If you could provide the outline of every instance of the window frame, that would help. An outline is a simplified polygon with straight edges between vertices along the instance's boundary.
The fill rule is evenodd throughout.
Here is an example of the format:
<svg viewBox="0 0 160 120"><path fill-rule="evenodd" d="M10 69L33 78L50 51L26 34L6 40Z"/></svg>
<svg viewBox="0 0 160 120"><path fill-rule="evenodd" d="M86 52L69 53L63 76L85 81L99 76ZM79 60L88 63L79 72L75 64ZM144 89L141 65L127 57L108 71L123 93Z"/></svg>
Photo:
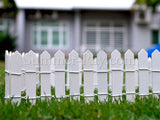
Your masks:
<svg viewBox="0 0 160 120"><path fill-rule="evenodd" d="M82 44L81 48L84 50L87 49L96 49L94 50L104 49L110 51L114 49L115 49L114 35L114 32L119 32L117 31L123 32L123 35L122 48L116 48L116 49L120 49L124 50L127 49L128 43L127 27L127 22L124 20L86 20L83 22L82 37ZM101 45L100 41L102 40L97 38L99 37L97 36L100 36L100 32L105 32L109 32L110 37L111 37L109 41L110 43L110 45L105 47L105 48ZM96 31L96 43L95 45L87 45L87 35L86 37L87 31L88 30L86 29ZM96 27L98 28L90 29L91 28L88 29L87 26L88 23L96 24ZM114 26L115 24L119 24L123 25L123 29L119 28L113 29L115 28ZM108 24L110 27L103 28L99 25L102 24ZM100 31L98 34L97 31L99 31L100 29Z"/></svg>
<svg viewBox="0 0 160 120"><path fill-rule="evenodd" d="M51 21L35 21L31 22L31 33L30 31L31 37L31 47L35 49L55 49L68 48L70 35L69 28L69 23L66 21L53 21L55 22ZM41 32L42 30L46 30L48 35L47 34L48 40L48 44L45 46L40 43L41 41ZM52 41L53 39L52 40L53 36L52 33L56 31L58 31L60 37L58 38L60 38L59 43L59 45L53 45ZM34 33L35 27L34 29L35 25L34 27L35 22L37 25L37 29L36 27L37 33L37 45L34 44ZM59 26L57 27L47 26L43 26L41 25L45 23L46 24L58 23ZM66 43L67 44L63 45L64 37L61 36L64 36L63 33L65 30L66 34L65 36L67 37L65 39ZM65 23L65 29L63 26Z"/></svg>

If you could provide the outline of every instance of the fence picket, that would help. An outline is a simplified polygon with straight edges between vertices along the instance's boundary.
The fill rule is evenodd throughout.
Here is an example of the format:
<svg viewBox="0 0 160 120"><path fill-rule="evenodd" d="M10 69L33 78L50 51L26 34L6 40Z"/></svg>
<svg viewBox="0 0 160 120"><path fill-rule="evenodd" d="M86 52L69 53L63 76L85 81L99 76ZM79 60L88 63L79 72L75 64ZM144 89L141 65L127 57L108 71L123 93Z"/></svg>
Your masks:
<svg viewBox="0 0 160 120"><path fill-rule="evenodd" d="M82 60L79 56L79 71L82 71ZM80 72L79 75L79 83L81 87L82 84L82 72Z"/></svg>
<svg viewBox="0 0 160 120"><path fill-rule="evenodd" d="M93 55L88 49L83 55L83 61L84 75L84 92L85 98L87 102L91 100L93 100L94 96L93 98L94 94L94 74L93 69L94 71L93 66L94 68L93 62L94 64Z"/></svg>
<svg viewBox="0 0 160 120"><path fill-rule="evenodd" d="M54 62L55 68L55 94L57 98L59 98L65 96L65 56L63 52L59 50L59 52L58 50L55 54Z"/></svg>
<svg viewBox="0 0 160 120"><path fill-rule="evenodd" d="M50 82L52 87L55 87L55 73L53 72L51 72L51 81ZM54 60L54 56L51 60L51 67L50 65L51 69L50 67L51 71L55 70Z"/></svg>
<svg viewBox="0 0 160 120"><path fill-rule="evenodd" d="M108 90L107 87L108 89L107 78L107 56L105 52L103 51L99 51L97 55L97 75L98 89L98 97L100 101L105 101L103 100L107 99Z"/></svg>
<svg viewBox="0 0 160 120"><path fill-rule="evenodd" d="M152 88L152 72L149 72L149 87ZM150 69L151 71L152 67L152 59L150 58L148 58L148 69Z"/></svg>
<svg viewBox="0 0 160 120"><path fill-rule="evenodd" d="M80 90L80 85L79 82L80 84L79 80L80 81L79 77L80 79L79 74L80 74L79 71L80 73L79 68L79 58L78 53L74 50L70 52L69 55L68 65L69 75L70 94L74 99L78 99L79 101L80 97L79 98ZM76 95L78 96L73 96L75 95Z"/></svg>
<svg viewBox="0 0 160 120"><path fill-rule="evenodd" d="M10 65L11 65L10 71L11 73L11 82L10 80L11 84L10 82L11 92L11 96L15 96L13 97L18 99L14 99L13 103L14 102L20 101L21 93L21 88L22 74L22 70L21 72L22 66L22 58L21 54L17 51L15 53L11 55Z"/></svg>
<svg viewBox="0 0 160 120"><path fill-rule="evenodd" d="M148 63L148 54L147 53L143 48L138 54L139 69L139 95L143 95L141 96L145 95L149 95L149 78Z"/></svg>
<svg viewBox="0 0 160 120"><path fill-rule="evenodd" d="M26 93L26 97L30 97L28 98L33 100L30 101L33 103L35 102L36 94L36 82L37 78L36 73L36 67L38 64L38 60L36 56L36 53L32 52L34 51L29 51L29 52L25 54L24 58L25 64L25 70L26 72L25 77Z"/></svg>
<svg viewBox="0 0 160 120"><path fill-rule="evenodd" d="M137 89L139 85L138 74L138 59L135 59L135 71L136 69L135 76L135 81L136 87Z"/></svg>
<svg viewBox="0 0 160 120"><path fill-rule="evenodd" d="M9 67L10 63L10 59L9 61L10 57L9 53L6 49L5 54L5 98L9 98L10 96L10 74L8 73L10 69Z"/></svg>
<svg viewBox="0 0 160 120"><path fill-rule="evenodd" d="M157 50L155 50L152 54L152 77L153 87L152 85L153 89L153 95L154 93L156 97L158 97L158 93L160 93L160 52Z"/></svg>
<svg viewBox="0 0 160 120"><path fill-rule="evenodd" d="M44 51L40 56L40 63L41 77L41 97L46 96L50 97L51 95L51 86L50 79L51 75L50 77L50 71L51 59L50 54L46 51Z"/></svg>
<svg viewBox="0 0 160 120"><path fill-rule="evenodd" d="M119 98L121 99L122 94L123 78L123 70L122 72L123 68L123 63L120 52L118 50L114 50L111 54L111 70L112 70L111 74L112 88L112 92L113 100L115 99L119 100Z"/></svg>
<svg viewBox="0 0 160 120"><path fill-rule="evenodd" d="M125 54L125 69L126 71L125 76L126 90L127 96L126 94L126 99L129 101L134 101L135 97L136 80L136 76L135 65L134 55L132 51L131 50L127 50L127 52Z"/></svg>

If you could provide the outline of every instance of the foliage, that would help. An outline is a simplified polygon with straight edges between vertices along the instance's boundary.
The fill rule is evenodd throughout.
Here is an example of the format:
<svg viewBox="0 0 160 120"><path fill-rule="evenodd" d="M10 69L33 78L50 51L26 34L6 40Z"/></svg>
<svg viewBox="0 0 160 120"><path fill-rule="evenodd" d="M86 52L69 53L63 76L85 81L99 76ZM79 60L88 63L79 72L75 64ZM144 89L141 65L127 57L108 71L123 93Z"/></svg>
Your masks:
<svg viewBox="0 0 160 120"><path fill-rule="evenodd" d="M136 0L135 3L135 4L144 5L144 4L150 7L152 7L154 12L155 12L157 5L159 5L160 4L160 0Z"/></svg>
<svg viewBox="0 0 160 120"><path fill-rule="evenodd" d="M72 101L71 102L69 98L65 98L61 100L60 101L54 98L53 98L49 100L42 101L38 98L35 105L32 105L29 101L29 100L25 101L23 98L19 106L17 103L12 103L11 100L5 102L4 97L4 75L5 77L4 68L4 63L0 62L0 116L1 120L12 119L45 119L49 120L76 119L82 119L87 120L92 119L90 120L97 119L105 119L103 120L110 119L114 120L125 119L123 120L131 119L129 120L138 119L143 120L156 119L160 119L160 100L151 96L147 98L142 99L138 97L137 98L134 103L128 102L125 100L121 101L120 103L116 102L111 102L111 100L103 102L99 102L95 99L94 101L87 103L84 101L75 101L77 100Z"/></svg>
<svg viewBox="0 0 160 120"><path fill-rule="evenodd" d="M14 16L16 16L16 15L18 11L18 9L16 5L15 0L3 0L3 5L4 3L3 10L4 8L5 12L10 13Z"/></svg>
<svg viewBox="0 0 160 120"><path fill-rule="evenodd" d="M8 34L10 33L7 32L0 32L0 58L1 60L4 59L5 50L13 51L15 48L16 47L15 42L15 38Z"/></svg>

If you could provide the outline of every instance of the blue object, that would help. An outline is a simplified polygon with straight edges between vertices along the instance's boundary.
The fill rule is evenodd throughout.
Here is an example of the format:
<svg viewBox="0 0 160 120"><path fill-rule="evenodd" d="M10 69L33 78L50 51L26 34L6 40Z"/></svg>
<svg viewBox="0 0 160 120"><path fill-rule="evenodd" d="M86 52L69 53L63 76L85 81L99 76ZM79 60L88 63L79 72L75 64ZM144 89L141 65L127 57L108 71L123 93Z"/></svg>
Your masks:
<svg viewBox="0 0 160 120"><path fill-rule="evenodd" d="M150 48L149 48L146 50L148 54L148 57L151 57L153 52L157 49L159 52L160 50L160 44L158 44L154 46Z"/></svg>

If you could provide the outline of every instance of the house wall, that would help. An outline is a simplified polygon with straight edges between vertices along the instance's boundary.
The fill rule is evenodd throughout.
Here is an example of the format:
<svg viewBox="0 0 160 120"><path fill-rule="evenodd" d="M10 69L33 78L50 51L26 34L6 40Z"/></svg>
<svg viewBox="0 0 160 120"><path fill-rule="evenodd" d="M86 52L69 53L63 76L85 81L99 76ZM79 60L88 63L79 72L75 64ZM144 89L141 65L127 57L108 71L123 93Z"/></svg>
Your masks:
<svg viewBox="0 0 160 120"><path fill-rule="evenodd" d="M74 26L73 21L74 21L73 18L74 20L73 15L75 15L71 12L64 12L60 11L59 13L58 11L58 18L55 20L53 20L49 18L47 20L47 18L38 20L27 18L27 15L26 18L26 30L25 28L26 34L24 44L25 48L24 46L24 51L29 51L31 49L35 51L36 52L42 52L44 49L43 50L35 47L33 45L32 31L33 23L38 21L39 22L49 22L64 21L68 23L69 38L71 38L67 40L68 44L67 47L61 48L62 51L66 53L70 52L71 50L75 48L76 44L76 40L75 42L73 34L74 29L73 24ZM45 48L45 50L49 51L51 54L56 52L56 51L60 49L58 48Z"/></svg>
<svg viewBox="0 0 160 120"><path fill-rule="evenodd" d="M132 15L133 20L132 18L131 21L131 32L132 30L131 41L132 41L131 44L131 48L134 52L138 52L139 50L143 48L146 49L151 47L155 44L152 44L152 30L160 30L160 13L155 13L153 14L152 15L151 22L148 24L141 25L136 23L135 18L135 14Z"/></svg>
<svg viewBox="0 0 160 120"><path fill-rule="evenodd" d="M48 19L44 19L38 20L32 19L26 16L25 19L25 39L23 43L23 51L28 51L31 49L37 52L41 52L42 50L43 49L38 49L33 46L32 43L32 34L31 32L32 28L32 24L36 21L46 21L50 22L55 21L67 21L69 24L69 29L70 33L69 34L70 38L68 41L68 46L65 48L61 48L62 50L63 51L67 53L71 51L72 49L76 49L78 52L82 52L86 50L88 48L84 48L83 43L83 31L84 23L88 21L110 21L108 20L115 21L122 21L126 23L126 27L127 33L126 31L127 38L123 50L124 51L129 48L135 52L136 52L143 48L145 49L151 46L152 46L151 31L153 29L158 29L160 28L160 24L159 20L160 18L160 14L158 13L152 15L152 19L150 24L146 25L140 25L136 23L135 18L135 14L131 13L129 12L131 11L105 11L87 10L83 10L79 11L77 10L75 11L58 11L58 19L54 20ZM59 48L51 48L47 49L44 50L48 50L51 53L55 53ZM117 48L114 48L108 52L106 48L107 53ZM27 10L24 12L27 13Z"/></svg>
<svg viewBox="0 0 160 120"><path fill-rule="evenodd" d="M126 26L126 34L125 34L127 39L124 41L124 45L122 49L124 51L129 48L130 32L129 33L130 29L129 30L130 25L129 27L130 21L130 12L128 11L97 11L94 10L90 11L81 11L82 25L82 30L81 34L82 38L80 42L81 44L81 48L82 52L86 50L87 49L83 44L83 39L84 41L83 34L83 29L85 22L92 21L114 21L116 23L120 21L124 22ZM117 48L108 49L106 48L98 48L96 51L100 50L98 49L103 49L107 51L108 52L110 52L114 50L115 49Z"/></svg>

